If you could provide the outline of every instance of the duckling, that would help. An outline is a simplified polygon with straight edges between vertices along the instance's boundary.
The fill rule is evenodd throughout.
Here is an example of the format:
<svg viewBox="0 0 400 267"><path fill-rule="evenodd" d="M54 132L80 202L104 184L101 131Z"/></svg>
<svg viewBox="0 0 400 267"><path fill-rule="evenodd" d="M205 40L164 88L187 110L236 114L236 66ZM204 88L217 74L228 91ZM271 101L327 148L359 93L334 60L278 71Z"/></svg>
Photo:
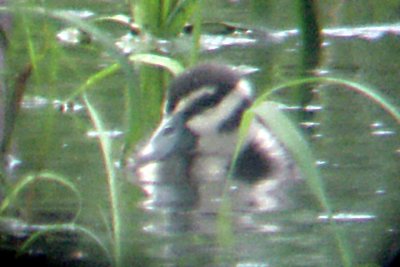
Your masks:
<svg viewBox="0 0 400 267"><path fill-rule="evenodd" d="M148 194L147 206L153 208L157 207L190 210L201 206L203 210L218 205L224 191L227 173L230 167L237 142L240 123L244 113L253 103L254 96L251 84L238 72L227 66L209 62L190 69L174 79L168 89L161 122L147 143L139 149L134 159L134 167L138 183L143 187ZM289 152L268 127L262 117L256 116L251 125L234 168L234 178L229 189L234 208L261 212L275 210L284 202L281 185L299 178L298 172Z"/></svg>

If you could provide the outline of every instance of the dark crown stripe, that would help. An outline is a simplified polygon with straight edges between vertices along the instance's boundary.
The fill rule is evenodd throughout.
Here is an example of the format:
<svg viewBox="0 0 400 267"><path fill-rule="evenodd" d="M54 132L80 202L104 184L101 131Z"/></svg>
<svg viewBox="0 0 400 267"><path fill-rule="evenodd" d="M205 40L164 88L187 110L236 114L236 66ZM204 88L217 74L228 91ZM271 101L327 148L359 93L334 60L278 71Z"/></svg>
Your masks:
<svg viewBox="0 0 400 267"><path fill-rule="evenodd" d="M214 64L203 64L180 75L172 82L168 92L166 110L168 114L173 112L177 105L182 100L194 91L195 91L202 87L209 86L215 86L217 89L214 95L205 95L193 103L193 106L199 106L189 108L188 115L196 114L197 113L220 102L222 98L232 90L240 79L240 75L228 67Z"/></svg>
<svg viewBox="0 0 400 267"><path fill-rule="evenodd" d="M224 98L231 89L226 87L227 86L219 85L214 95L205 95L199 98L192 103L193 104L189 106L183 111L185 118L189 118L202 113L206 110L214 107L218 105Z"/></svg>

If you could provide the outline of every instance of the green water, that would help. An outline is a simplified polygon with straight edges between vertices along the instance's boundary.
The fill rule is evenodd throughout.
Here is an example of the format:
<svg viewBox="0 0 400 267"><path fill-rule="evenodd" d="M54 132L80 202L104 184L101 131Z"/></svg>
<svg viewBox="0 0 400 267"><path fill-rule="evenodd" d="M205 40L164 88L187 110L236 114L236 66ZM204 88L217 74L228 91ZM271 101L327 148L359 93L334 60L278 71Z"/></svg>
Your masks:
<svg viewBox="0 0 400 267"><path fill-rule="evenodd" d="M13 42L8 51L6 75L12 85L16 75L30 62L29 49L36 49L38 64L27 85L24 101L16 123L8 166L5 171L7 178L12 185L28 174L44 170L63 175L76 186L82 196L81 209L75 194L61 185L53 183L38 182L26 188L7 211L5 217L18 218L24 227L10 229L17 235L43 224L54 223L75 223L92 230L109 251L113 251L110 194L97 137L82 100L78 98L73 100L73 108L62 113L57 103L64 100L85 82L88 77L114 61L96 41L75 45L56 41L56 35L68 26L59 21L33 15L23 18L17 14L14 19ZM315 99L311 103L319 108L313 118L314 125L308 135L336 221L346 240L355 266L366 264L381 266L399 247L400 191L399 170L400 144L398 123L369 99L334 85L316 85ZM140 203L146 199L139 188L129 182L122 168L117 167L122 231L121 236L122 266L342 266L339 248L324 213L304 182L296 186L289 197L296 204L294 208L273 213L243 215L244 225L227 238L215 229L215 218L189 218L140 208ZM395 1L351 1L325 1L319 5L321 23L325 30L321 64L317 71L318 75L339 77L371 86L387 96L394 105L400 106L399 76L400 62L400 28L398 24L400 4ZM292 31L298 24L296 5L291 1L205 1L204 21L228 23L253 30L254 35L215 34L215 28L203 28L210 41L204 45L199 61L216 61L257 69L248 77L259 91L301 75L299 35ZM98 112L112 140L113 163L117 166L121 165L125 139L127 79L121 71L96 85L88 94L89 99ZM109 258L99 245L86 235L74 234L47 235L32 245L32 256L47 250L51 264L63 260L86 266L109 266ZM129 14L127 4L109 1L94 0L90 1L43 1L39 3L54 8L88 10L99 16L119 14ZM185 38L171 40L168 53L180 60L186 56L190 42ZM109 23L97 24L115 40L128 32L120 24ZM289 106L295 105L288 90L275 98ZM143 122L146 131L145 138L156 124L157 110L151 110L154 122ZM12 247L19 242L10 241L2 234L1 247ZM185 225L193 226L196 219L203 223L200 228L182 231ZM133 89L138 88L139 80L136 72L129 84ZM290 108L287 113L296 117L297 111ZM33 44L29 46L26 35L32 36ZM177 230L161 231L166 226ZM254 41L245 43L240 37Z"/></svg>

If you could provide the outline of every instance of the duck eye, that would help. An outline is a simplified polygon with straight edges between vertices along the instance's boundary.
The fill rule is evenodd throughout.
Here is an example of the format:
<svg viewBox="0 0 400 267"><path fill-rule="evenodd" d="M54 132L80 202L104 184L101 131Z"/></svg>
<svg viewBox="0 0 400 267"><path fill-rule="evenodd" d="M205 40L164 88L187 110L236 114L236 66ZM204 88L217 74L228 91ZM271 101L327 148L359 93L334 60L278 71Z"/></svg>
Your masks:
<svg viewBox="0 0 400 267"><path fill-rule="evenodd" d="M175 130L176 129L171 126L168 126L163 129L162 134L164 136L168 136L172 134Z"/></svg>

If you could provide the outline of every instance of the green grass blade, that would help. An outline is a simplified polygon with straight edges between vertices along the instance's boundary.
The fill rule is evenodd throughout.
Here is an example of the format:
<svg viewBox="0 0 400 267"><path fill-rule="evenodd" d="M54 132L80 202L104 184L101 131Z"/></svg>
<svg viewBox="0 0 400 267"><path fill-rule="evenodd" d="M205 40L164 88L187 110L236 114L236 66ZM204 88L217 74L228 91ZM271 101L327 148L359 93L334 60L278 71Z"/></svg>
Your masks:
<svg viewBox="0 0 400 267"><path fill-rule="evenodd" d="M195 65L198 61L198 58L200 53L201 43L200 43L202 24L202 16L203 0L198 0L195 5L194 8L193 22L192 43L193 43L191 51L190 64L191 66Z"/></svg>
<svg viewBox="0 0 400 267"><path fill-rule="evenodd" d="M245 113L242 120L239 131L238 141L233 158L231 167L229 173L229 177L232 177L234 165L236 161L244 141L247 135L248 130L253 119L256 114L264 119L273 132L291 153L298 166L303 177L306 177L312 189L317 196L322 206L325 210L330 210L326 196L325 196L321 179L315 165L315 160L309 148L305 138L301 134L296 127L280 110L277 103L271 102L257 102L248 110Z"/></svg>
<svg viewBox="0 0 400 267"><path fill-rule="evenodd" d="M79 202L79 206L73 220L80 214L82 206L82 198L80 193L76 186L66 178L56 173L50 172L44 171L46 172L42 172L35 174L31 174L24 177L14 186L12 190L3 200L0 207L0 214L4 213L10 205L25 188L34 182L41 180L46 180L50 182L54 182L58 183L72 191L76 196Z"/></svg>
<svg viewBox="0 0 400 267"><path fill-rule="evenodd" d="M198 1L199 0L182 0L184 1L179 1L178 5L171 11L167 19L166 24L166 29L170 34L171 36L175 36L181 32L184 26L192 15L196 8L195 8Z"/></svg>
<svg viewBox="0 0 400 267"><path fill-rule="evenodd" d="M91 239L95 241L99 246L102 250L111 264L113 258L111 257L108 249L98 237L98 236L88 229L84 227L74 224L55 224L53 225L38 225L39 230L30 236L23 244L19 250L17 256L22 254L28 251L29 249L39 237L49 233L64 232L77 232L89 237ZM35 227L33 226L27 226L30 227Z"/></svg>
<svg viewBox="0 0 400 267"><path fill-rule="evenodd" d="M321 203L321 206L326 210L330 210L327 198L323 189L324 187L315 164L315 159L311 150L306 140L296 126L280 109L278 103L267 101L252 108L252 111L262 118L272 130L270 131L274 133L290 152L300 170L302 177L305 177L310 187Z"/></svg>
<svg viewBox="0 0 400 267"><path fill-rule="evenodd" d="M156 66L162 67L166 69L170 72L175 76L184 71L184 66L177 61L169 57L160 56L160 55L144 53L145 54L135 54L129 57L129 60L133 62L139 63L143 63L151 65Z"/></svg>
<svg viewBox="0 0 400 267"><path fill-rule="evenodd" d="M305 179L311 190L325 212L331 217L332 213L330 205L324 189L323 183L315 164L315 160L313 155L307 144L306 140L295 125L280 110L277 103L264 101L271 91L258 98L250 109L246 111L242 119L239 131L238 141L233 158L228 177L231 178L233 174L233 169L241 148L245 139L252 120L256 114L264 119L275 135L279 136L280 140L291 153L302 175ZM333 234L336 241L341 258L344 266L351 266L352 258L348 244L344 235L332 219L330 223ZM222 219L224 210L221 209Z"/></svg>
<svg viewBox="0 0 400 267"><path fill-rule="evenodd" d="M231 252L235 245L235 233L233 225L232 210L231 204L228 197L224 197L221 202L218 212L216 224L217 230L217 240L218 246L223 250L218 254L216 258L218 265L225 265L228 263L232 263L232 256ZM228 185L230 181L227 181Z"/></svg>
<svg viewBox="0 0 400 267"><path fill-rule="evenodd" d="M100 71L94 74L87 79L84 84L74 91L73 92L65 101L66 102L73 100L76 97L87 91L96 84L113 74L120 70L120 64L116 63L112 65L107 67Z"/></svg>
<svg viewBox="0 0 400 267"><path fill-rule="evenodd" d="M136 0L134 4L134 14L135 22L144 30L142 31L148 32L157 36L159 35L162 15L162 9L160 5L161 4L159 0Z"/></svg>
<svg viewBox="0 0 400 267"><path fill-rule="evenodd" d="M309 147L305 137L303 137L301 133L292 121L287 118L279 108L279 104L272 102L264 102L253 107L252 111L263 118L271 129L272 132L278 136L280 140L291 153L302 175L305 179L314 195L320 203L321 206L330 217L332 214L332 210L327 196L324 187L322 180L315 163L315 159L311 150ZM336 240L339 252L342 259L343 266L351 266L351 255L348 243L342 231L338 227L335 222L331 220L330 223L333 234Z"/></svg>
<svg viewBox="0 0 400 267"><path fill-rule="evenodd" d="M266 100L271 94L287 88L294 88L300 85L311 83L317 83L336 84L344 86L348 89L356 92L367 97L380 106L391 116L400 124L400 113L399 108L393 105L389 100L376 90L372 88L362 84L343 79L331 77L312 77L308 78L300 79L281 84L269 90L266 90L266 93L263 94L256 100L255 105L259 104Z"/></svg>
<svg viewBox="0 0 400 267"><path fill-rule="evenodd" d="M240 151L241 150L246 137L251 124L254 117L254 113L249 109L244 114L241 121L239 129L238 139L232 159L232 164L231 164L227 175L228 179L232 179L233 177L233 173L235 164L239 155Z"/></svg>
<svg viewBox="0 0 400 267"><path fill-rule="evenodd" d="M83 98L84 103L88 110L88 114L92 122L95 129L99 135L99 141L100 149L102 154L107 177L107 181L109 188L111 211L112 223L113 229L113 237L114 245L113 243L114 252L115 266L119 267L121 262L121 218L119 200L118 195L117 178L114 170L112 158L112 147L110 138L107 137L105 129L98 113L95 109L91 104L86 95L84 93Z"/></svg>

